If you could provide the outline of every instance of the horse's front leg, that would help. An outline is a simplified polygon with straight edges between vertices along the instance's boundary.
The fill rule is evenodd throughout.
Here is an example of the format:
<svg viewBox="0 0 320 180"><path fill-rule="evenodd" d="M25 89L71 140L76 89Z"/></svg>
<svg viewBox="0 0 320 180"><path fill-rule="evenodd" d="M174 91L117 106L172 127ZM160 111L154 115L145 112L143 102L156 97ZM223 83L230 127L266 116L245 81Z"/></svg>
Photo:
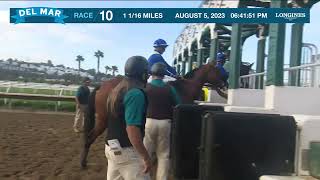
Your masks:
<svg viewBox="0 0 320 180"><path fill-rule="evenodd" d="M84 140L83 151L81 154L81 166L82 168L86 167L87 161L87 157L91 146L97 138L97 137L103 133L106 128L107 123L106 118L105 106L103 106L103 102L99 99L96 98L95 107L96 108L95 113L91 119L94 121L88 124L90 124L90 128L87 129L86 133L84 133Z"/></svg>
<svg viewBox="0 0 320 180"><path fill-rule="evenodd" d="M80 162L81 168L85 168L87 165L87 157L89 150L91 144L89 144L89 134L93 129L95 125L95 123L94 112L91 112L91 114L87 115L84 120L84 131L82 137L82 151L80 157Z"/></svg>
<svg viewBox="0 0 320 180"><path fill-rule="evenodd" d="M87 166L87 158L91 144L88 143L89 138L88 137L88 133L84 133L83 136L83 144L82 151L80 155L80 162L81 168L86 168Z"/></svg>
<svg viewBox="0 0 320 180"><path fill-rule="evenodd" d="M103 133L106 128L106 123L98 123L96 121L96 125L95 126L88 134L84 133L84 139L83 150L81 154L81 167L84 168L87 166L87 157L91 146L99 136ZM99 120L97 121L99 122Z"/></svg>

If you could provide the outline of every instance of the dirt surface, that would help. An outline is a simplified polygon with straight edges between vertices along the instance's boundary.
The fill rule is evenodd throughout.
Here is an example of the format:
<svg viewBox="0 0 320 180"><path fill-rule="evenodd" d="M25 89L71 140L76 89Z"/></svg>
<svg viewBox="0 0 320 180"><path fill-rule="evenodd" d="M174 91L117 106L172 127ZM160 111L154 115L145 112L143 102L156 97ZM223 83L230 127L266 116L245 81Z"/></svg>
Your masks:
<svg viewBox="0 0 320 180"><path fill-rule="evenodd" d="M74 133L72 128L73 120L73 115L41 114L14 112L0 112L0 179L43 180L41 179L64 180L99 180L106 179L107 165L107 161L104 155L104 147L103 136L99 137L92 147L88 159L88 168L84 170L80 169L79 161L81 141L81 134Z"/></svg>

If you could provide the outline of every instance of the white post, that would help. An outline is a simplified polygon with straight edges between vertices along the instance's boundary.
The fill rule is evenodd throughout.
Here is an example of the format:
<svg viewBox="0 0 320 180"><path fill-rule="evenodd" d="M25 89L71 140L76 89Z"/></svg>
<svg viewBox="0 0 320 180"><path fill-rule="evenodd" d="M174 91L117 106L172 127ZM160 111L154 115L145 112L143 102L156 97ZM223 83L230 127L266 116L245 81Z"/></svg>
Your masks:
<svg viewBox="0 0 320 180"><path fill-rule="evenodd" d="M309 43L303 43L303 46L309 48L311 52L311 63L320 63L320 60L318 48L315 44ZM320 67L315 67L311 68L311 83L312 87L316 87L319 88L320 86Z"/></svg>
<svg viewBox="0 0 320 180"><path fill-rule="evenodd" d="M64 89L62 88L60 91L59 96L62 96L63 94ZM58 106L62 105L61 104L61 101L58 101Z"/></svg>
<svg viewBox="0 0 320 180"><path fill-rule="evenodd" d="M11 88L11 86L10 86L6 89L6 93L10 93L9 92ZM6 97L4 100L4 104L7 104L8 103L8 99Z"/></svg>
<svg viewBox="0 0 320 180"><path fill-rule="evenodd" d="M319 66L315 68L315 71L313 79L315 87L314 85L314 87L320 88L320 66ZM317 53L314 57L316 63L320 63L320 55L318 54Z"/></svg>

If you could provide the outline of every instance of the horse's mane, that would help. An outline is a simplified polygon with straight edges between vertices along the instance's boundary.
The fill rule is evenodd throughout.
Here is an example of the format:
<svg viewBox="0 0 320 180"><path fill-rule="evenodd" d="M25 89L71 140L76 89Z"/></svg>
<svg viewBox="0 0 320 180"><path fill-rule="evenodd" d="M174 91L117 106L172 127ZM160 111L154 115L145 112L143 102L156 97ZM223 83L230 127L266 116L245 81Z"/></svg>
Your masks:
<svg viewBox="0 0 320 180"><path fill-rule="evenodd" d="M176 89L179 94L182 92L183 92L183 85L186 80L187 79L180 79L173 81L169 81L168 84L172 86Z"/></svg>
<svg viewBox="0 0 320 180"><path fill-rule="evenodd" d="M190 79L194 77L195 73L196 72L201 68L196 68L194 69L183 76L184 79Z"/></svg>
<svg viewBox="0 0 320 180"><path fill-rule="evenodd" d="M180 93L184 92L183 91L184 86L183 85L187 80L193 78L195 74L201 67L201 66L198 68L196 68L184 75L182 79L176 79L178 80L168 82L168 84L172 86Z"/></svg>

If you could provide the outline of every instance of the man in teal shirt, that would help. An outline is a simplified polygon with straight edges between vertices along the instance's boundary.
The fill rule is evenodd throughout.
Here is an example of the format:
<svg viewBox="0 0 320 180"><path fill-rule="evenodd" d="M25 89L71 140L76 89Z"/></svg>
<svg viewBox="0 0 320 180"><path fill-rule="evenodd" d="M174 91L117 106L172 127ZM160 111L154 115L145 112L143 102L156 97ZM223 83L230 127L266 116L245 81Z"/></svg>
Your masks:
<svg viewBox="0 0 320 180"><path fill-rule="evenodd" d="M156 63L151 67L151 71L152 79L151 83L147 85L146 91L148 98L148 103L147 118L145 128L145 133L144 144L150 156L155 153L157 157L157 162L158 164L156 174L156 180L161 180L168 179L169 166L170 138L171 121L173 114L173 110L174 106L180 103L180 99L175 89L172 87L164 83L163 80L166 72L166 68L165 64L160 63Z"/></svg>
<svg viewBox="0 0 320 180"><path fill-rule="evenodd" d="M169 85L166 84L163 80L164 79L160 79L154 78L156 79L152 79L152 82L151 80L150 85L154 85L153 86L162 88L166 86L169 86ZM181 100L175 88L171 86L170 86L170 90L174 99L175 106L176 105L177 105L181 103Z"/></svg>
<svg viewBox="0 0 320 180"><path fill-rule="evenodd" d="M147 180L151 177L148 174L152 166L150 157L143 143L143 140L145 132L145 128L147 104L147 98L145 92L142 90L146 85L148 77L148 64L146 58L139 56L133 56L127 60L125 67L125 77L113 90L109 96L107 104L108 116L108 129L105 141L106 142L105 149L105 154L108 160L108 164L107 179L113 180L117 179L128 180Z"/></svg>
<svg viewBox="0 0 320 180"><path fill-rule="evenodd" d="M140 89L134 88L130 90L125 94L125 95L123 103L124 103L125 109L125 120L127 125L136 125L141 126L144 121L143 117L145 113L146 113L144 108L146 105L146 99L144 94Z"/></svg>
<svg viewBox="0 0 320 180"><path fill-rule="evenodd" d="M83 85L80 86L77 91L75 99L76 103L76 113L73 128L76 133L78 133L83 130L84 123L84 119L86 115L88 106L88 101L90 93L90 91L89 86L91 81L90 80L87 76L83 81ZM79 131L79 126L81 126L81 127ZM81 125L80 124L81 122Z"/></svg>

